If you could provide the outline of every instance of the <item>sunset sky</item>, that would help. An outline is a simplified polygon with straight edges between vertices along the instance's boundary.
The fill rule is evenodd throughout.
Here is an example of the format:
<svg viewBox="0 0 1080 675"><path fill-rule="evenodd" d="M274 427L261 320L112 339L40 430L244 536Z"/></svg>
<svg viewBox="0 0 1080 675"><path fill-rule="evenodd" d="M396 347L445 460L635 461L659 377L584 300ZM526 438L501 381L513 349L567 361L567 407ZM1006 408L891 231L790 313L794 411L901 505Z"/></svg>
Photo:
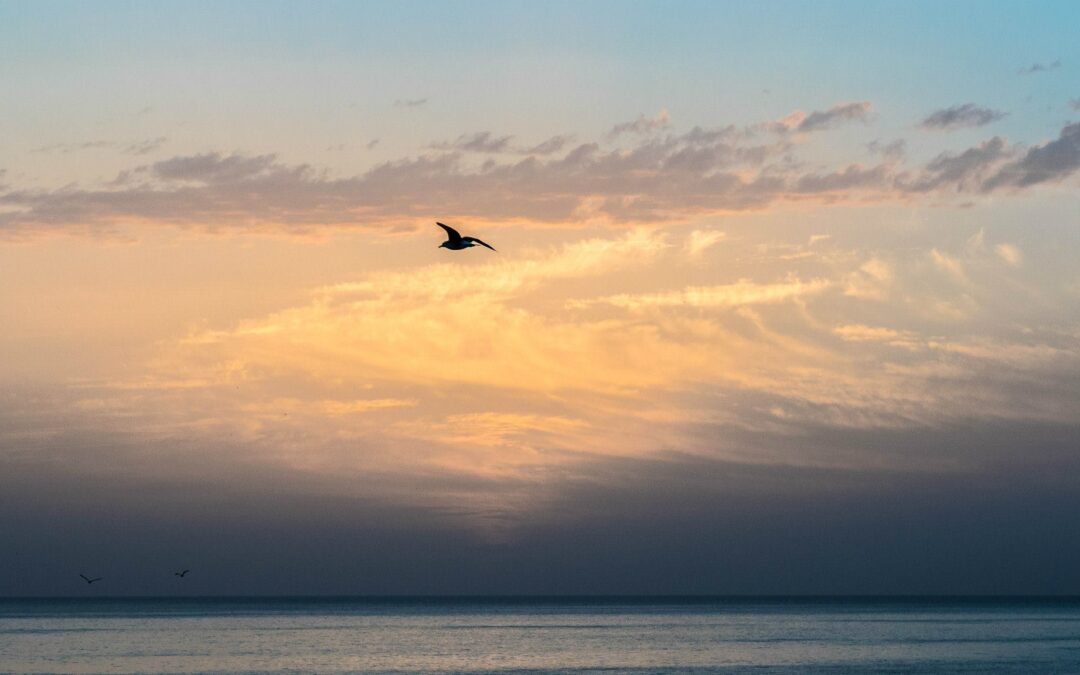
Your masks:
<svg viewBox="0 0 1080 675"><path fill-rule="evenodd" d="M1080 593L1080 4L1073 2L64 3L0 2L0 596L83 593L79 572L105 577L94 593ZM446 251L436 219L497 248ZM181 590L167 574L175 564L195 570Z"/></svg>

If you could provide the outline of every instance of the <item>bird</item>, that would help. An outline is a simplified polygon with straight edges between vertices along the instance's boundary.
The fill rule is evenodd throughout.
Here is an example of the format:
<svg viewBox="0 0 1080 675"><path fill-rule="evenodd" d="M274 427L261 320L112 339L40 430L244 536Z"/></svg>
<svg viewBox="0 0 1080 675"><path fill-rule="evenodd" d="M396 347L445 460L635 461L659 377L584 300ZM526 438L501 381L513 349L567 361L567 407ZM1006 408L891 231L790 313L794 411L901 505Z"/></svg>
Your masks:
<svg viewBox="0 0 1080 675"><path fill-rule="evenodd" d="M179 577L182 578L191 570L188 569L184 569L184 570L176 572L174 572L174 575Z"/></svg>
<svg viewBox="0 0 1080 675"><path fill-rule="evenodd" d="M446 231L448 239L440 245L440 249L444 247L453 250L460 250L474 246L477 244L481 245L493 251L497 251L493 247L482 241L476 238L469 236L462 237L458 231L440 222L435 223Z"/></svg>
<svg viewBox="0 0 1080 675"><path fill-rule="evenodd" d="M86 576L82 574L78 575L88 584L91 584L97 581L99 581L103 579L99 577L97 578L91 578Z"/></svg>

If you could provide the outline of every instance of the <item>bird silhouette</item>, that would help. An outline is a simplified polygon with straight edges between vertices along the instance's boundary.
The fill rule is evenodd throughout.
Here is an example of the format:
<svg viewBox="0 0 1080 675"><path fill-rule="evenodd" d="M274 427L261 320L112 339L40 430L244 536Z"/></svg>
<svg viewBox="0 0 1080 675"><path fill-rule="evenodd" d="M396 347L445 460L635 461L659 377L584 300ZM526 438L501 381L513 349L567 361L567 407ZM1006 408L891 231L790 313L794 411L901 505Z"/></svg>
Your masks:
<svg viewBox="0 0 1080 675"><path fill-rule="evenodd" d="M185 570L174 572L174 575L182 578L191 570L187 569L183 569Z"/></svg>
<svg viewBox="0 0 1080 675"><path fill-rule="evenodd" d="M453 250L460 250L472 247L478 244L491 250L496 251L493 247L482 241L476 238L468 236L462 237L458 231L440 222L435 223L446 231L448 239L440 245L440 249L444 247Z"/></svg>
<svg viewBox="0 0 1080 675"><path fill-rule="evenodd" d="M88 577L82 574L78 575L88 584L91 584L102 579L101 577L93 578Z"/></svg>

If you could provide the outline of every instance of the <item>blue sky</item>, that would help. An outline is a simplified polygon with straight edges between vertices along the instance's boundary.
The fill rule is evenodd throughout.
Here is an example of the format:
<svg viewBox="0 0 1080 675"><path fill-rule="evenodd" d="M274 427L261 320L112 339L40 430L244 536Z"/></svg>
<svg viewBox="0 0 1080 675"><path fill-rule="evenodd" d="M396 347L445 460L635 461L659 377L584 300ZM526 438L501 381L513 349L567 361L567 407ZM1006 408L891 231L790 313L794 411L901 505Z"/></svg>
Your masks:
<svg viewBox="0 0 1080 675"><path fill-rule="evenodd" d="M430 113L409 126L434 138L474 130L479 120L510 133L598 132L617 120L666 107L680 126L750 123L799 108L822 108L840 100L874 100L886 129L900 131L936 108L970 100L1015 111L1000 127L1014 137L1038 141L1048 122L1060 122L1077 85L1080 54L1072 29L1080 20L1076 3L540 3L402 3L153 3L0 3L0 76L9 95L2 104L9 147L18 137L59 137L66 130L133 126L129 114L150 107L178 122L222 129L220 140L255 147L253 132L269 136L306 119L319 119L318 129L329 138L363 133L358 126L405 143L393 101L429 98ZM1015 76L1020 68L1061 61L1060 72ZM40 103L50 103L43 119Z"/></svg>

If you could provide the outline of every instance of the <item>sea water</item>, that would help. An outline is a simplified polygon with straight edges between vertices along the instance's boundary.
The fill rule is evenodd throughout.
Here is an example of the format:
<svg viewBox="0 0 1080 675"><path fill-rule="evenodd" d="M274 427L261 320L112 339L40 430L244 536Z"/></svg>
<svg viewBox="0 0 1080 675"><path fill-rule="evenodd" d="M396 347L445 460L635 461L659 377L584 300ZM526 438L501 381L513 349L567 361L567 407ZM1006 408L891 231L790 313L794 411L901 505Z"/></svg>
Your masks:
<svg viewBox="0 0 1080 675"><path fill-rule="evenodd" d="M0 672L122 673L201 672L552 673L570 672L815 674L872 673L1080 673L1080 600L744 598L373 598L185 599L70 599L0 600Z"/></svg>

